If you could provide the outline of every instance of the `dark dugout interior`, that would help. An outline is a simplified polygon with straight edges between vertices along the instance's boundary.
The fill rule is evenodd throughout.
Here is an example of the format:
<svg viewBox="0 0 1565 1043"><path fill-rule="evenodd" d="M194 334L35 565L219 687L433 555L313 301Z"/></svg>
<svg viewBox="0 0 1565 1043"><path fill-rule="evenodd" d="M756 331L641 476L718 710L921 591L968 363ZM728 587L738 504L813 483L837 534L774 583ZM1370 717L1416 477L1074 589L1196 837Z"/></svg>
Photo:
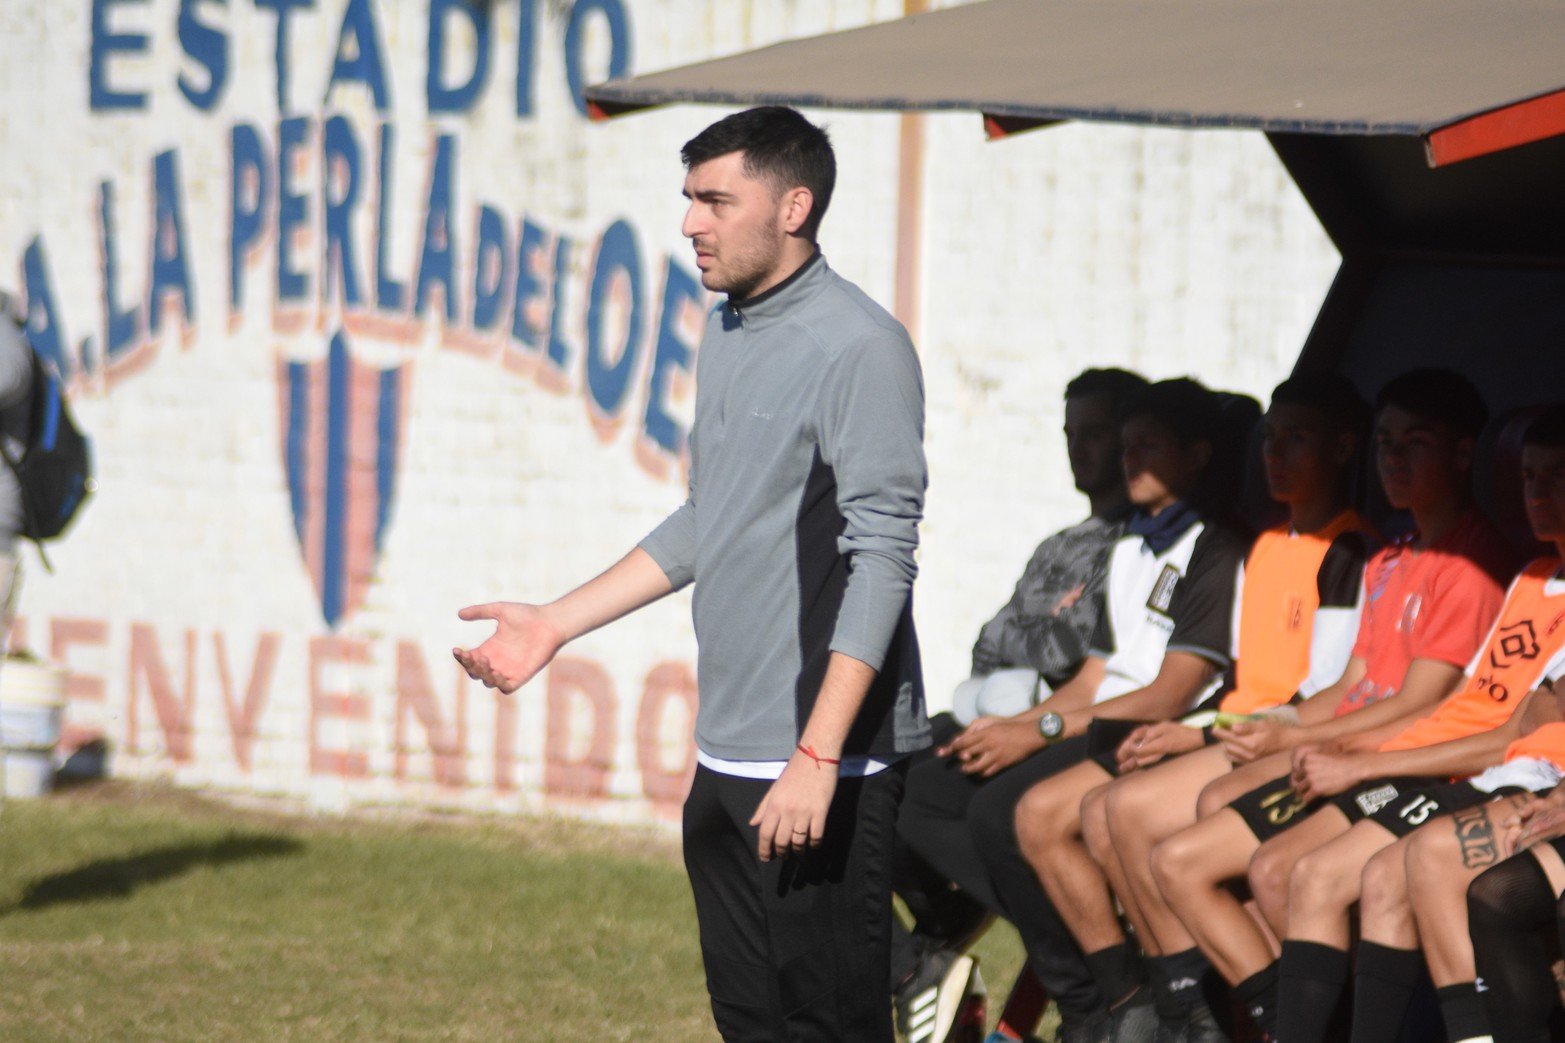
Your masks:
<svg viewBox="0 0 1565 1043"><path fill-rule="evenodd" d="M1339 368L1369 396L1390 377L1417 366L1446 366L1473 379L1495 414L1565 397L1565 138L1554 138L1431 170L1420 139L1409 137L1337 137L1273 134L1270 142L1343 256L1342 264L1301 354L1298 368Z"/></svg>
<svg viewBox="0 0 1565 1043"><path fill-rule="evenodd" d="M1520 436L1535 406L1565 400L1565 138L1556 137L1438 168L1429 168L1421 139L1401 136L1377 137L1271 134L1270 142L1342 255L1342 263L1296 364L1298 370L1334 368L1349 376L1369 400L1388 379L1415 367L1436 366L1454 369L1472 380L1489 406L1492 421L1478 452L1474 482L1481 503L1519 545L1531 544L1522 510L1519 472ZM1368 507L1377 515L1378 491L1369 483Z"/></svg>

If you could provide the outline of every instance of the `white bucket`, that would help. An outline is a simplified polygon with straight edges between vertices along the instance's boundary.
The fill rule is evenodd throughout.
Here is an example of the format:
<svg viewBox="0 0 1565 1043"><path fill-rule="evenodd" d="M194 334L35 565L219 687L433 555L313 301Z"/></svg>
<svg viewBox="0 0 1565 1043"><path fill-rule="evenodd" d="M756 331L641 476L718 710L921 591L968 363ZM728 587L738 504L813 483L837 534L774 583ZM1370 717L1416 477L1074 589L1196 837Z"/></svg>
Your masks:
<svg viewBox="0 0 1565 1043"><path fill-rule="evenodd" d="M65 704L66 671L54 665L28 657L6 657L0 664L0 756L4 757L3 790L6 797L34 797L48 794L53 782L53 754L59 740Z"/></svg>

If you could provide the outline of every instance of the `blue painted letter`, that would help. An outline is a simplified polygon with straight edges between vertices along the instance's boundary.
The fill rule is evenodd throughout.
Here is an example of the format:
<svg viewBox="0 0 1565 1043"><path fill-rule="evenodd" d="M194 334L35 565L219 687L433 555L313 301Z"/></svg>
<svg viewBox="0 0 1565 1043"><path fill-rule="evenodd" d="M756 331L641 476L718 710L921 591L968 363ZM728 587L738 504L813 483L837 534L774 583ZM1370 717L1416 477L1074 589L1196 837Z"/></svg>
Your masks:
<svg viewBox="0 0 1565 1043"><path fill-rule="evenodd" d="M147 306L150 330L153 335L160 333L164 298L170 292L177 293L181 302L184 321L188 327L194 320L195 303L186 256L186 241L181 202L182 190L176 152L167 149L154 157L154 223L152 234L151 272Z"/></svg>
<svg viewBox="0 0 1565 1043"><path fill-rule="evenodd" d="M513 260L507 227L503 216L493 207L486 205L480 208L477 233L477 242L474 253L472 326L477 330L488 331L493 329L499 317L511 277L510 266Z"/></svg>
<svg viewBox="0 0 1565 1043"><path fill-rule="evenodd" d="M103 301L105 321L104 360L111 362L136 343L142 329L142 315L139 304L122 311L116 305L118 273L116 233L114 221L113 183L105 181L100 184L100 244L103 263Z"/></svg>
<svg viewBox="0 0 1565 1043"><path fill-rule="evenodd" d="M563 234L556 237L552 285L551 306L547 351L548 360L562 373L566 370L570 354L570 346L565 342L563 327L566 320L565 297L568 284L572 246L571 240Z"/></svg>
<svg viewBox="0 0 1565 1043"><path fill-rule="evenodd" d="M447 322L455 322L457 314L457 297L454 284L454 261L455 247L453 227L451 219L454 139L451 135L439 135L436 140L436 149L427 204L420 263L415 291L415 314L421 317L425 314L431 289L435 283L441 284L445 305L445 314Z"/></svg>
<svg viewBox="0 0 1565 1043"><path fill-rule="evenodd" d="M545 255L547 236L544 229L524 218L517 255L513 303L512 338L534 353L538 352L543 328L529 320L528 311L534 303L542 300L544 284L537 276L534 266L546 263Z"/></svg>
<svg viewBox="0 0 1565 1043"><path fill-rule="evenodd" d="M331 76L326 93L326 101L330 99L333 88L340 82L360 82L368 87L373 97L376 111L386 113L391 105L373 3L368 0L349 0L340 31ZM351 36L353 43L352 57L344 56L344 48Z"/></svg>
<svg viewBox="0 0 1565 1043"><path fill-rule="evenodd" d="M629 23L622 0L577 0L572 9L564 40L564 53L567 83L578 111L585 116L587 112L583 67L582 69L585 23L590 14L599 13L605 18L610 36L610 53L607 79L614 79L626 75L630 69L632 43Z"/></svg>
<svg viewBox="0 0 1565 1043"><path fill-rule="evenodd" d="M591 284L587 316L586 345L586 379L591 398L603 415L612 417L620 411L630 386L642 344L642 297L640 257L634 232L623 219L609 226L601 239ZM612 361L605 355L603 343L605 319L616 283L622 273L626 281L629 297L623 345L617 346L617 357Z"/></svg>
<svg viewBox="0 0 1565 1043"><path fill-rule="evenodd" d="M307 223L307 195L295 190L296 155L306 143L310 127L307 117L292 117L280 121L278 133L278 167L276 266L277 298L279 302L296 302L305 299L308 287L307 275L295 269L293 262L295 232Z"/></svg>
<svg viewBox="0 0 1565 1043"><path fill-rule="evenodd" d="M333 116L325 123L322 166L325 243L321 295L324 303L330 300L340 270L344 307L357 307L361 302L359 270L352 235L352 214L357 206L360 189L361 151L350 122L343 116Z"/></svg>
<svg viewBox="0 0 1565 1043"><path fill-rule="evenodd" d="M247 255L263 230L265 209L272 190L270 166L258 131L249 124L236 124L231 130L231 196L230 201L231 223L229 242L230 276L230 311L237 312L242 304Z"/></svg>
<svg viewBox="0 0 1565 1043"><path fill-rule="evenodd" d="M485 85L489 63L490 5L480 0L429 0L428 55L426 85L429 114L464 112L470 109ZM445 45L448 17L451 12L458 12L470 24L475 40L473 49L474 65L465 82L452 87L446 86Z"/></svg>
<svg viewBox="0 0 1565 1043"><path fill-rule="evenodd" d="M393 172L395 148L395 128L390 122L381 123L379 141L377 207L376 284L376 304L378 309L388 312L400 312L405 308L406 286L392 277L387 256L390 237L390 217L393 195Z"/></svg>
<svg viewBox="0 0 1565 1043"><path fill-rule="evenodd" d="M227 86L228 68L228 37L223 31L202 23L196 17L195 12L200 3L207 2L227 6L227 0L181 0L177 24L178 36L185 54L201 65L206 71L206 86L198 90L183 70L178 77L179 88L191 105L206 112L215 106Z"/></svg>
<svg viewBox="0 0 1565 1043"><path fill-rule="evenodd" d="M518 0L518 33L516 57L515 107L517 117L527 117L533 114L533 87L534 81L537 13L535 0Z"/></svg>
<svg viewBox="0 0 1565 1043"><path fill-rule="evenodd" d="M274 57L276 73L276 95L279 112L284 113L288 111L288 85L289 81L288 60L289 19L294 9L314 9L315 0L251 0L257 9L269 9L275 12L277 20Z"/></svg>
<svg viewBox="0 0 1565 1043"><path fill-rule="evenodd" d="M108 12L111 6L129 4L145 5L146 0L92 0L90 14L89 101L91 111L146 108L147 98L145 91L120 91L109 86L107 67L110 56L116 53L144 54L148 49L148 36L143 33L112 33L107 26Z"/></svg>
<svg viewBox="0 0 1565 1043"><path fill-rule="evenodd" d="M692 349L679 337L679 317L687 305L701 306L703 300L700 284L670 257L667 263L665 286L648 390L643 426L645 434L666 453L675 454L683 452L686 436L682 426L666 409L672 370L690 373Z"/></svg>
<svg viewBox="0 0 1565 1043"><path fill-rule="evenodd" d="M63 382L68 383L74 375L75 368L66 349L66 339L59 319L49 275L47 257L42 236L36 236L28 245L23 258L24 281L27 300L27 338L34 351L53 366Z"/></svg>

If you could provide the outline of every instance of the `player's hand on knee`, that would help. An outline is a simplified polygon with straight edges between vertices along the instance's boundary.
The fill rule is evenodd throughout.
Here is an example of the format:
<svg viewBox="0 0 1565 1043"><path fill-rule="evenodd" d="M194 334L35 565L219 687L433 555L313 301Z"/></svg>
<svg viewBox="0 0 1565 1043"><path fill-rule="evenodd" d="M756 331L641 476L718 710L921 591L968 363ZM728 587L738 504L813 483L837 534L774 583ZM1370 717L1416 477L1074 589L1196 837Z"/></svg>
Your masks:
<svg viewBox="0 0 1565 1043"><path fill-rule="evenodd" d="M1322 748L1315 744L1303 744L1294 748L1291 755L1290 780L1296 790L1302 783L1302 766L1306 758L1312 753Z"/></svg>
<svg viewBox="0 0 1565 1043"><path fill-rule="evenodd" d="M1496 845L1500 859L1508 858L1521 849L1519 845L1520 836L1528 821L1547 805L1541 795L1528 794L1511 800L1508 807L1494 816L1496 824Z"/></svg>
<svg viewBox="0 0 1565 1043"><path fill-rule="evenodd" d="M1523 851L1540 842L1554 839L1565 835L1565 808L1551 802L1539 802L1525 820L1519 823L1512 845L1513 852Z"/></svg>
<svg viewBox="0 0 1565 1043"><path fill-rule="evenodd" d="M1237 722L1230 728L1213 728L1213 734L1222 746L1229 761L1235 764L1246 764L1281 750L1283 746L1281 729L1285 726L1274 720L1261 718Z"/></svg>
<svg viewBox="0 0 1565 1043"><path fill-rule="evenodd" d="M1122 742L1116 750L1117 765L1120 773L1124 774L1135 770L1140 764L1140 751L1152 729L1151 725L1142 725L1129 734Z"/></svg>
<svg viewBox="0 0 1565 1043"><path fill-rule="evenodd" d="M545 608L528 604L496 602L462 608L457 615L465 621L494 620L497 629L486 641L471 649L453 648L453 655L470 677L503 692L512 692L528 681L550 662L565 642L565 636L549 617Z"/></svg>
<svg viewBox="0 0 1565 1043"><path fill-rule="evenodd" d="M1318 749L1314 749L1296 760L1294 787L1300 799L1307 801L1337 795L1364 781L1359 759L1351 755Z"/></svg>
<svg viewBox="0 0 1565 1043"><path fill-rule="evenodd" d="M1137 767L1146 768L1169 758L1200 748L1203 744L1200 730L1172 721L1165 721L1150 725L1137 751Z"/></svg>
<svg viewBox="0 0 1565 1043"><path fill-rule="evenodd" d="M1027 720L1000 720L977 731L970 727L950 743L949 754L956 758L959 767L966 774L987 778L1017 763L1043 748L1045 743L1034 722Z"/></svg>
<svg viewBox="0 0 1565 1043"><path fill-rule="evenodd" d="M977 718L954 737L949 744L935 748L935 755L943 758L952 756L957 742L964 736L976 734L1006 719L991 715L984 715Z"/></svg>

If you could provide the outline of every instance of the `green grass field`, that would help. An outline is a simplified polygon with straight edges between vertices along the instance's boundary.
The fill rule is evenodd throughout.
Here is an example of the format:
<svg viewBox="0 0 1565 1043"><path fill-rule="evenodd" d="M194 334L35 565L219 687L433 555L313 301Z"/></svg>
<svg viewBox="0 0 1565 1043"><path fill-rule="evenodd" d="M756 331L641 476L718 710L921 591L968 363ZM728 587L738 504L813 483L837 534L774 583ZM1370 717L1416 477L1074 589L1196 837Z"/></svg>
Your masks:
<svg viewBox="0 0 1565 1043"><path fill-rule="evenodd" d="M706 1006L691 904L675 843L667 834L548 820L414 817L344 820L245 810L176 790L113 783L73 789L41 801L11 801L0 819L0 1040L368 1040L707 1041L716 1039ZM1014 932L996 927L977 947L987 978L1002 992L1021 962Z"/></svg>

